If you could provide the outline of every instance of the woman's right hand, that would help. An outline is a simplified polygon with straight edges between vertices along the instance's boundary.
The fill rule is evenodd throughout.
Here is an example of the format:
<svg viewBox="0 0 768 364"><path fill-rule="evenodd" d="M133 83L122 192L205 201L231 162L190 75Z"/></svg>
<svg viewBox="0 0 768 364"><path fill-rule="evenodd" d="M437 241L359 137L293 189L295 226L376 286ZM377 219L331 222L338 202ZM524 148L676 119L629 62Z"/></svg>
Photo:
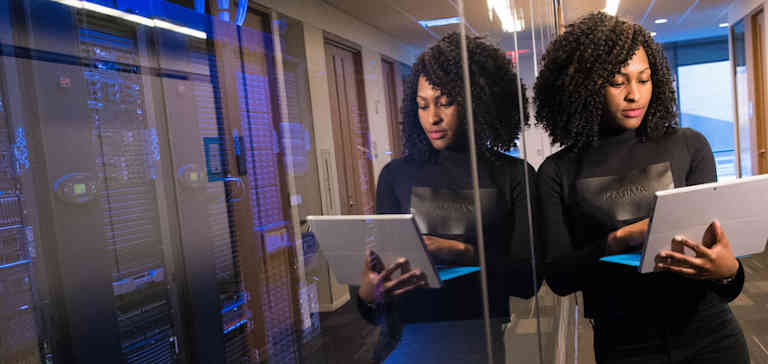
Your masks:
<svg viewBox="0 0 768 364"><path fill-rule="evenodd" d="M606 247L606 254L609 255L622 254L640 247L645 240L648 228L649 219L645 219L636 223L625 226L615 231L608 235Z"/></svg>
<svg viewBox="0 0 768 364"><path fill-rule="evenodd" d="M402 257L389 266L385 267L382 260L375 252L371 250L366 255L365 262L361 279L361 285L358 293L361 299L367 303L372 304L376 304L388 302L404 294L413 290L427 285L426 275L419 270L411 270L409 261ZM392 279L392 275L399 270L401 275L396 279Z"/></svg>

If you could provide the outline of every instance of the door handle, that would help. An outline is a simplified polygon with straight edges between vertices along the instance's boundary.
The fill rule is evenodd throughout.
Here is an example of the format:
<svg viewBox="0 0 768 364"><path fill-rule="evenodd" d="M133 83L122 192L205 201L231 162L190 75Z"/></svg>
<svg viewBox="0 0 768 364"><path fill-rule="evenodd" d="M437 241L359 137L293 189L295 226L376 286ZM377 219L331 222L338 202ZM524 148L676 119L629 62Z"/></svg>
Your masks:
<svg viewBox="0 0 768 364"><path fill-rule="evenodd" d="M237 166L238 175L243 176L247 175L247 168L244 138L236 135L236 130L233 139L233 143L235 151L235 155Z"/></svg>

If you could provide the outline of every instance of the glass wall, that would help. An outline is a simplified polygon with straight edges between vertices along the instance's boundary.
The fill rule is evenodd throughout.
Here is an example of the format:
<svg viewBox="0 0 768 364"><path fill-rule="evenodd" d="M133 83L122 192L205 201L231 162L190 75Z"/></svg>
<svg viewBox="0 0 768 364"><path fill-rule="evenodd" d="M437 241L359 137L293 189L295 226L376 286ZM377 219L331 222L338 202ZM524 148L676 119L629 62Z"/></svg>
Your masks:
<svg viewBox="0 0 768 364"><path fill-rule="evenodd" d="M731 84L730 73L730 62L726 61L715 62L684 66L678 67L678 77L680 105L682 119L680 125L698 130L706 136L713 150L717 167L718 180L732 179L737 177L736 162L733 114L733 96L730 88L711 88L703 84L702 80L707 79L706 83L723 84Z"/></svg>
<svg viewBox="0 0 768 364"><path fill-rule="evenodd" d="M713 151L717 168L718 181L737 178L737 161L733 97L732 89L728 87L710 87L710 85L728 85L732 84L728 43L728 37L716 37L685 41L664 43L663 48L671 68L675 75L679 102L680 122L681 126L694 129L702 133L707 139Z"/></svg>
<svg viewBox="0 0 768 364"><path fill-rule="evenodd" d="M555 33L555 3L547 1L429 3L331 0L225 1L26 0L0 3L0 202L3 207L0 252L0 360L4 363L519 363L551 362L556 299L540 286L543 272L536 270L531 188L534 168L552 148L534 125L530 100L539 57Z"/></svg>

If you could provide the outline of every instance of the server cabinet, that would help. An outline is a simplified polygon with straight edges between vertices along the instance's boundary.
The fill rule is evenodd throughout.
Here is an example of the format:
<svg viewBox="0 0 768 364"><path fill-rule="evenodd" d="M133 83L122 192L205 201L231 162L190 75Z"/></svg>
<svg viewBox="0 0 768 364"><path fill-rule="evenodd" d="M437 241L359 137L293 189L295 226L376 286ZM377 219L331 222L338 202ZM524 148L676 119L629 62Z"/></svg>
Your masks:
<svg viewBox="0 0 768 364"><path fill-rule="evenodd" d="M167 269L160 207L158 197L158 140L154 120L148 119L139 38L141 29L132 24L96 14L90 14L48 1L24 1L9 3L8 14L14 40L4 48L5 76L5 88L22 97L9 105L9 113L18 115L28 138L29 182L24 188L34 194L34 204L26 211L33 211L35 222L24 225L43 257L37 263L47 285L33 305L42 318L38 330L45 361L81 363L171 363L177 356L175 311L171 303L169 277L174 271Z"/></svg>

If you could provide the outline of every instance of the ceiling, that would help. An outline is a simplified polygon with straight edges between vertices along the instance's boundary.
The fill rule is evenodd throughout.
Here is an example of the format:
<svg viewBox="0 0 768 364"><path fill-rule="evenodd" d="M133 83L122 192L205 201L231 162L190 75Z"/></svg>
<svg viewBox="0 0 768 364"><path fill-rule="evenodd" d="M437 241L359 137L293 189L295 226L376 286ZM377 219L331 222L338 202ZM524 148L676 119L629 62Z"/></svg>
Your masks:
<svg viewBox="0 0 768 364"><path fill-rule="evenodd" d="M719 24L727 22L729 8L735 0L621 0L617 15L642 25L650 31L657 33L656 38L658 42L667 42L727 35L727 28L719 28ZM421 27L416 21L459 16L455 0L321 0L355 18L376 28L401 42L420 48L426 47L448 32L458 30L458 25L454 24L428 28ZM504 48L511 49L512 35L503 32L498 19L490 20L486 1L478 0L465 0L466 16L473 32L485 35L503 44ZM522 47L530 47L532 40L530 32L532 23L539 34L543 25L551 26L553 19L550 2L545 0L509 0L513 5L522 8L525 18L525 30L517 34ZM603 9L607 0L561 0L565 22L570 23L589 12ZM669 21L664 24L655 24L654 19L665 18Z"/></svg>
<svg viewBox="0 0 768 364"><path fill-rule="evenodd" d="M422 0L418 1L406 0L321 0L359 20L372 26L400 41L418 47L423 48L433 43L442 36L450 32L459 30L458 24L454 24L425 28L418 24L417 20L426 20L455 17L459 16L455 0ZM502 32L501 23L497 18L490 19L486 1L478 0L466 0L465 5L465 11L467 20L471 28L469 32L488 36L497 41L502 41L506 38L511 38L510 34ZM523 32L518 33L519 39L530 38L530 32L531 17L530 4L534 4L533 21L537 28L542 24L551 24L553 20L552 11L547 1L539 0L512 0L520 3L523 8L526 26Z"/></svg>
<svg viewBox="0 0 768 364"><path fill-rule="evenodd" d="M728 11L735 0L621 0L618 11L617 16L628 19L643 26L651 32L656 32L656 41L661 42L668 42L728 35L728 28L720 28L719 24L728 22ZM605 8L606 0L562 0L565 23L572 23L586 13ZM657 24L653 21L660 18L668 19L667 23Z"/></svg>

